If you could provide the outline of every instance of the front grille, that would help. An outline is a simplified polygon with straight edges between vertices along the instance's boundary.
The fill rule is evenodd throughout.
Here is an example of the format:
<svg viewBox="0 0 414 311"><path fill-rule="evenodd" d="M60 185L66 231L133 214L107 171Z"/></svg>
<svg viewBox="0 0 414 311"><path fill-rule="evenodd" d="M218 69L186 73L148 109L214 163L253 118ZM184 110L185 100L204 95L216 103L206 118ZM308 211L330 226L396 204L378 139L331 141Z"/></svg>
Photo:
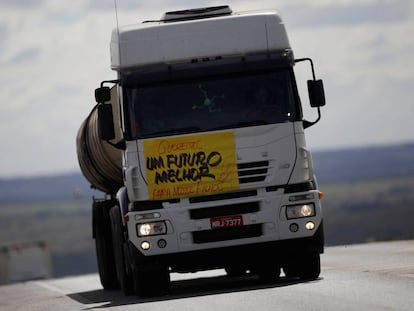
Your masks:
<svg viewBox="0 0 414 311"><path fill-rule="evenodd" d="M256 162L242 163L237 165L238 167L238 171L239 183L242 184L256 182L264 181L267 175L269 166L269 161L258 161L260 162Z"/></svg>
<svg viewBox="0 0 414 311"><path fill-rule="evenodd" d="M247 191L233 192L227 193L223 193L212 195L206 196L202 196L189 198L189 202L192 203L210 202L213 201L226 200L239 198L243 198L257 195L257 190L249 190Z"/></svg>
<svg viewBox="0 0 414 311"><path fill-rule="evenodd" d="M215 217L227 216L234 215L238 215L257 212L259 211L259 202L249 202L247 203L235 204L229 205L209 207L210 208L203 208L190 210L190 219L201 219Z"/></svg>
<svg viewBox="0 0 414 311"><path fill-rule="evenodd" d="M223 228L211 230L207 230L195 232L193 232L193 242L197 244L209 243L214 242L247 238L258 237L262 235L262 224L256 224L254 225L250 225L237 227Z"/></svg>

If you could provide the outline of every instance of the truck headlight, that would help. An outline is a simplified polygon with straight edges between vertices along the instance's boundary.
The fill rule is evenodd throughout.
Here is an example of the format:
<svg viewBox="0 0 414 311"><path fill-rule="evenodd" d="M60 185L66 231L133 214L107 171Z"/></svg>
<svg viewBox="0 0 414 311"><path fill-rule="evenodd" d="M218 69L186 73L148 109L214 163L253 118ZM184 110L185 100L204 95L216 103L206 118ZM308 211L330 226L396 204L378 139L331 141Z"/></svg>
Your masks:
<svg viewBox="0 0 414 311"><path fill-rule="evenodd" d="M146 236L159 235L166 234L167 232L167 227L165 222L163 221L158 221L160 222L155 222L143 223L137 224L137 235L140 237Z"/></svg>
<svg viewBox="0 0 414 311"><path fill-rule="evenodd" d="M309 203L307 204L296 205L288 206L286 208L286 215L287 219L291 219L309 217L315 216L315 208L313 203Z"/></svg>

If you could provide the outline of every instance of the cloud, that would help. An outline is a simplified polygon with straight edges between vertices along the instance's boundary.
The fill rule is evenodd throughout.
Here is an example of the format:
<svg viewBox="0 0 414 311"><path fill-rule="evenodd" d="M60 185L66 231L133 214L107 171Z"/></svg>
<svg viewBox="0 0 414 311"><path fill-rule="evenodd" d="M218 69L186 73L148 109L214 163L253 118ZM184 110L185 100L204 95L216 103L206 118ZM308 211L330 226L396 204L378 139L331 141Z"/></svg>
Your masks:
<svg viewBox="0 0 414 311"><path fill-rule="evenodd" d="M394 1L364 1L352 3L331 3L321 6L298 4L289 4L284 7L284 14L295 16L292 20L293 27L320 27L327 26L331 27L337 25L359 26L365 24L383 24L399 22L410 18L410 9L412 6L411 2L406 0L398 0Z"/></svg>
<svg viewBox="0 0 414 311"><path fill-rule="evenodd" d="M40 54L40 50L36 48L28 48L21 51L14 55L13 56L10 60L10 63L15 64L19 63L23 63L34 62L38 58Z"/></svg>
<svg viewBox="0 0 414 311"><path fill-rule="evenodd" d="M5 39L2 43L0 82L2 86L0 93L2 104L0 108L0 132L2 160L0 164L0 175L24 175L58 171L77 170L75 138L79 126L94 104L93 91L102 79L113 78L115 74L109 68L109 41L113 18L112 14L92 11L81 18L68 19L64 21L50 18L50 13L58 8L48 8L31 11L11 9L13 13L1 10L0 16L5 26L2 35ZM76 16L72 11L71 15Z"/></svg>
<svg viewBox="0 0 414 311"><path fill-rule="evenodd" d="M115 13L113 0L73 0L69 2L50 0L5 1L0 2L0 63L2 67L0 74L0 99L0 133L2 160L0 164L0 176L23 175L78 170L75 139L78 128L94 104L93 92L102 80L116 78L116 73L110 70L109 42L112 29L116 27ZM291 44L297 57L311 56L315 62L318 77L323 78L326 89L327 105L322 111L322 122L307 130L308 143L312 148L323 149L348 146L402 141L412 139L414 125L409 118L412 108L414 74L408 62L414 50L414 41L408 39L407 34L414 33L414 13L411 1L351 0L316 0L311 2L303 0L281 0L275 4L274 0L264 0L256 3L249 0L227 0L234 11L271 8L279 9L286 24ZM221 5L223 1L157 0L147 2L132 0L117 0L120 25L160 18L164 12L192 7ZM310 69L297 66L298 83L304 86ZM315 112L307 108L305 92L302 96L307 119L315 118Z"/></svg>
<svg viewBox="0 0 414 311"><path fill-rule="evenodd" d="M103 0L97 1L89 0L87 6L90 8L108 10L114 10L115 6L119 9L135 9L140 8L144 6L141 1L129 0Z"/></svg>
<svg viewBox="0 0 414 311"><path fill-rule="evenodd" d="M30 10L34 8L32 7L37 7L43 5L45 1L41 0L2 0L1 4L1 8L2 7L6 9L9 8L14 8L25 9Z"/></svg>

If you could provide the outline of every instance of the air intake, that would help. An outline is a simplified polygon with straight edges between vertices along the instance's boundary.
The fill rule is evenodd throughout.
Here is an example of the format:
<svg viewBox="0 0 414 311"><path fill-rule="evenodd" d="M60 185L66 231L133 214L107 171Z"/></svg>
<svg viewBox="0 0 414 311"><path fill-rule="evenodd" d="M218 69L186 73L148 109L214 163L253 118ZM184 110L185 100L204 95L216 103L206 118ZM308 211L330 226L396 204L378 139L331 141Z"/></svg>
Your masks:
<svg viewBox="0 0 414 311"><path fill-rule="evenodd" d="M221 16L226 15L231 15L232 11L229 6L219 6L203 8L191 9L186 10L169 12L165 13L161 20L165 22L170 22L190 20Z"/></svg>

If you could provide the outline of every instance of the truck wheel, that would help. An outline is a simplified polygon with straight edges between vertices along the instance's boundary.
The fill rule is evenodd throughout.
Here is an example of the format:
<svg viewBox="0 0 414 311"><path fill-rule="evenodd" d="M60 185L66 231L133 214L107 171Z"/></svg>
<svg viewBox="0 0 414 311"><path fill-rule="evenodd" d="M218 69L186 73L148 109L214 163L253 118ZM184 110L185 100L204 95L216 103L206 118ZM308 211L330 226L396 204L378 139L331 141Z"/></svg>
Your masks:
<svg viewBox="0 0 414 311"><path fill-rule="evenodd" d="M93 214L94 220L93 225L93 229L95 240L95 244L98 268L101 283L104 289L109 290L118 289L120 288L115 267L115 260L113 252L113 245L111 231L111 225L108 210L104 208L105 207L94 203L93 208Z"/></svg>
<svg viewBox="0 0 414 311"><path fill-rule="evenodd" d="M134 294L133 279L130 272L130 266L126 255L124 251L124 234L121 219L121 215L118 207L115 206L110 209L110 215L112 231L112 237L114 249L115 267L116 265L117 276L120 286L125 295L130 295Z"/></svg>
<svg viewBox="0 0 414 311"><path fill-rule="evenodd" d="M99 274L101 283L104 289L109 290L119 289L120 288L116 273L115 264L113 253L112 240L110 245L108 245L108 239L100 237L96 237L95 242Z"/></svg>
<svg viewBox="0 0 414 311"><path fill-rule="evenodd" d="M160 296L168 293L170 286L170 276L169 272L168 267L158 266L160 267L151 267L151 268L143 266L144 267L140 267L134 271L134 286L136 294L142 297Z"/></svg>
<svg viewBox="0 0 414 311"><path fill-rule="evenodd" d="M314 280L318 278L320 274L321 269L320 268L320 254L316 252L312 253L310 253L306 255L304 259L306 264L303 269L301 269L299 277L303 280Z"/></svg>
<svg viewBox="0 0 414 311"><path fill-rule="evenodd" d="M287 277L298 277L302 280L314 280L318 278L320 274L320 256L319 252L311 252L296 256L290 259L288 263L284 267L283 269Z"/></svg>

